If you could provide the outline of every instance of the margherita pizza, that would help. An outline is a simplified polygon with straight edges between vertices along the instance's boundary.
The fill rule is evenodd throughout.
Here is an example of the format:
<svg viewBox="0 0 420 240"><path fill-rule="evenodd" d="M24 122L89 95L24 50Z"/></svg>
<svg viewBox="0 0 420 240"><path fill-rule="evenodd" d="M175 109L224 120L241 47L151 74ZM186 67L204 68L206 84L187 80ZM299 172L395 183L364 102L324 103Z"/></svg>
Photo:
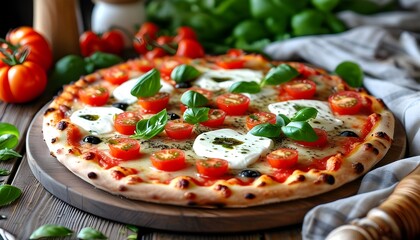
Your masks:
<svg viewBox="0 0 420 240"><path fill-rule="evenodd" d="M68 86L51 102L43 117L43 136L52 155L74 174L94 186L110 193L131 199L164 204L205 207L247 207L304 198L327 192L355 179L373 167L386 153L391 146L394 130L394 118L381 101L359 88L352 88L338 76L302 63L270 61L257 54L240 54L236 53L192 59L184 57L168 56L149 61L141 57L88 75Z"/></svg>

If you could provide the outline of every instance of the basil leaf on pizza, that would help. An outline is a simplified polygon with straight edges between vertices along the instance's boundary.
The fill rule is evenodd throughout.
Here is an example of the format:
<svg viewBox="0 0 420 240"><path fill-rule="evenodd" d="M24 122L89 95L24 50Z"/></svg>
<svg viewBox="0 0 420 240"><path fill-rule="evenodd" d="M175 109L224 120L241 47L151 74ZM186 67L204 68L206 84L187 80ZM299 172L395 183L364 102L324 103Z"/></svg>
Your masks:
<svg viewBox="0 0 420 240"><path fill-rule="evenodd" d="M184 121L191 124L196 124L198 123L207 121L209 119L208 117L210 108L204 107L193 107L186 109L183 115Z"/></svg>
<svg viewBox="0 0 420 240"><path fill-rule="evenodd" d="M250 130L250 133L255 136L258 136L272 138L276 138L280 136L282 131L281 126L280 126L276 124L265 123L257 125Z"/></svg>
<svg viewBox="0 0 420 240"><path fill-rule="evenodd" d="M166 108L160 112L148 119L143 119L136 123L136 130L134 135L131 135L132 138L138 139L142 139L147 140L152 138L163 131L168 119Z"/></svg>
<svg viewBox="0 0 420 240"><path fill-rule="evenodd" d="M362 87L363 85L363 78L364 76L363 71L360 66L356 63L349 61L345 61L343 62L342 62L336 67L334 71L337 75L341 77L352 87Z"/></svg>
<svg viewBox="0 0 420 240"><path fill-rule="evenodd" d="M160 82L160 72L153 68L138 79L135 85L131 90L131 95L138 97L149 97L153 96L158 93L160 89L162 86Z"/></svg>
<svg viewBox="0 0 420 240"><path fill-rule="evenodd" d="M261 83L262 86L269 85L277 85L291 80L296 77L300 74L295 68L287 64L280 64L279 66L271 68Z"/></svg>
<svg viewBox="0 0 420 240"><path fill-rule="evenodd" d="M199 71L194 67L190 65L184 64L183 64L174 68L171 73L171 77L174 81L178 83L183 82L187 82L192 81L198 77L200 76L201 72Z"/></svg>
<svg viewBox="0 0 420 240"><path fill-rule="evenodd" d="M311 107L301 108L292 118L291 121L307 121L311 119L316 118L318 112L315 108Z"/></svg>
<svg viewBox="0 0 420 240"><path fill-rule="evenodd" d="M260 84L254 81L246 82L248 81L238 81L240 82L236 82L229 87L228 91L234 93L248 93L252 94L259 93L261 90Z"/></svg>
<svg viewBox="0 0 420 240"><path fill-rule="evenodd" d="M314 130L309 124L308 122L301 121L297 121L295 122L291 122L285 126L281 127L281 129L284 135L291 139L299 141L305 141L312 142L317 140L318 138Z"/></svg>
<svg viewBox="0 0 420 240"><path fill-rule="evenodd" d="M181 96L181 103L189 107L200 107L205 106L208 102L209 100L202 94L192 90L190 90L186 92Z"/></svg>

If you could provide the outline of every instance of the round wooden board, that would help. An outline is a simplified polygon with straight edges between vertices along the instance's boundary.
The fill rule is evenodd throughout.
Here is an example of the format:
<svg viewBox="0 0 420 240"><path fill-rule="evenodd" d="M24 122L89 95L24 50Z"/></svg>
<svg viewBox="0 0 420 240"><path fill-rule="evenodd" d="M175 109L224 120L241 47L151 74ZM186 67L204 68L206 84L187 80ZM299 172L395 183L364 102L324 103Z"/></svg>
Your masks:
<svg viewBox="0 0 420 240"><path fill-rule="evenodd" d="M225 208L213 209L186 207L159 204L136 201L113 195L92 186L74 175L49 154L49 150L43 140L42 129L42 115L48 106L44 106L38 113L29 128L26 141L28 160L31 169L36 178L47 190L58 198L75 207L100 217L128 224L155 229L190 232L201 232L216 233L260 230L301 223L306 213L315 206L353 195L357 192L361 178L347 184L335 190L309 198L255 207L234 209ZM400 122L396 121L394 142L391 148L384 158L378 163L376 167L384 165L402 158L406 150L406 134Z"/></svg>

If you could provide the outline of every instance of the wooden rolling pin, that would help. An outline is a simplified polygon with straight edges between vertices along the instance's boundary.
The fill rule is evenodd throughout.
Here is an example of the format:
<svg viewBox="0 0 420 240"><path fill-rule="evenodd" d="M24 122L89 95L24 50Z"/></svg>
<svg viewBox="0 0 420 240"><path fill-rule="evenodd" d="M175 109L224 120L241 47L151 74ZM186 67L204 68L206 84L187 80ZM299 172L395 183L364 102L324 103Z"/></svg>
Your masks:
<svg viewBox="0 0 420 240"><path fill-rule="evenodd" d="M420 165L416 169L398 183L392 194L378 207L370 210L365 218L356 219L346 225L341 226L332 231L327 237L327 240L369 240L386 239L399 240L417 239L420 235Z"/></svg>

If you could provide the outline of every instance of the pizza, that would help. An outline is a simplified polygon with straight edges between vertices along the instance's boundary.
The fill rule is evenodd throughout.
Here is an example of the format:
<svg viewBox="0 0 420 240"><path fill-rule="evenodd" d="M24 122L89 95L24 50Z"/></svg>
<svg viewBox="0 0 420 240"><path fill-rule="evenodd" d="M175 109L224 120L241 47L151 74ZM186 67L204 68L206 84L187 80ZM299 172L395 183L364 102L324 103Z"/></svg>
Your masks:
<svg viewBox="0 0 420 240"><path fill-rule="evenodd" d="M241 208L306 198L332 190L363 175L384 157L391 145L394 131L394 117L381 100L370 95L362 88L351 88L341 77L314 66L298 62L273 61L257 54L248 54L238 51L231 51L225 54L192 59L185 57L167 56L148 60L144 58L131 59L121 64L94 72L65 87L50 103L43 116L43 136L51 155L70 171L93 186L113 194L135 200L164 204L200 207Z"/></svg>

